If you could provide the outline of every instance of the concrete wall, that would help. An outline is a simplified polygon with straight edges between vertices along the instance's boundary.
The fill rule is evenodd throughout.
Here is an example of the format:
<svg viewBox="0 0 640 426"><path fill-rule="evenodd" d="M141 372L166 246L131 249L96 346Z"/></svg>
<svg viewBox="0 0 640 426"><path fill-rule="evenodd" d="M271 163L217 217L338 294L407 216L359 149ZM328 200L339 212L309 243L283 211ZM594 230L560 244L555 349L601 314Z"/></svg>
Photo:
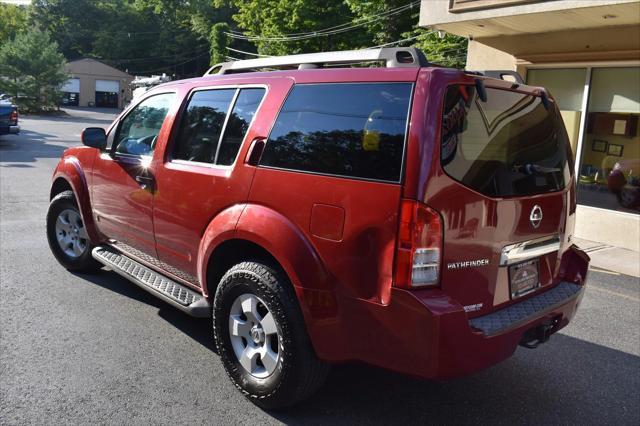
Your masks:
<svg viewBox="0 0 640 426"><path fill-rule="evenodd" d="M484 70L516 70L516 58L513 56L503 51L494 48L474 40L470 40L468 45L466 69L469 70L479 71Z"/></svg>
<svg viewBox="0 0 640 426"><path fill-rule="evenodd" d="M499 5L505 3L501 0L495 0L496 7L486 7L479 10L474 10L465 12L453 13L449 10L450 3L449 0L421 0L419 26L430 26L472 20L492 19L502 17L507 17L515 15L532 14L550 12L555 12L580 8L605 7L631 3L635 3L639 0L563 0L543 1L532 3L518 3L500 7ZM570 21L565 24L570 27Z"/></svg>
<svg viewBox="0 0 640 426"><path fill-rule="evenodd" d="M618 212L590 207L578 204L576 212L575 237L599 242L640 252L640 216L632 214Z"/></svg>

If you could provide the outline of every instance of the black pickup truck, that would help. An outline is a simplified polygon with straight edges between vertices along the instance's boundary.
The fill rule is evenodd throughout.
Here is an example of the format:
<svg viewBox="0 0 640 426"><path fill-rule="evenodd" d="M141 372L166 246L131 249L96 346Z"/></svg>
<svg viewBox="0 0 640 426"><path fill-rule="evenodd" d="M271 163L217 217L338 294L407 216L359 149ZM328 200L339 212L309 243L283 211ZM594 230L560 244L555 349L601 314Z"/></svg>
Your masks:
<svg viewBox="0 0 640 426"><path fill-rule="evenodd" d="M18 110L17 106L9 102L0 101L0 135L7 134L15 134L19 133L20 129L18 122Z"/></svg>

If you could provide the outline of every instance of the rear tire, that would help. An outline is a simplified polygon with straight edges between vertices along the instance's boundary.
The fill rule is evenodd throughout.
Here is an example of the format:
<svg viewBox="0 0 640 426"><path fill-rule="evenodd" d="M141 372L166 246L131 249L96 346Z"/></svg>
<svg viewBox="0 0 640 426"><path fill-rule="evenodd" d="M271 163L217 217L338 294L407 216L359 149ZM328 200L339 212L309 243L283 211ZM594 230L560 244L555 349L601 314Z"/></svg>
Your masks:
<svg viewBox="0 0 640 426"><path fill-rule="evenodd" d="M246 397L259 406L266 409L276 409L292 405L309 397L323 384L329 369L328 365L318 359L312 347L304 325L304 320L291 285L283 274L271 266L256 262L243 262L232 267L223 277L218 285L213 304L213 325L216 344L226 372L234 384Z"/></svg>
<svg viewBox="0 0 640 426"><path fill-rule="evenodd" d="M94 247L91 242L86 232L73 191L63 191L52 199L48 211L46 221L48 243L52 252L60 264L70 271L83 272L95 272L102 266L92 257L91 252Z"/></svg>

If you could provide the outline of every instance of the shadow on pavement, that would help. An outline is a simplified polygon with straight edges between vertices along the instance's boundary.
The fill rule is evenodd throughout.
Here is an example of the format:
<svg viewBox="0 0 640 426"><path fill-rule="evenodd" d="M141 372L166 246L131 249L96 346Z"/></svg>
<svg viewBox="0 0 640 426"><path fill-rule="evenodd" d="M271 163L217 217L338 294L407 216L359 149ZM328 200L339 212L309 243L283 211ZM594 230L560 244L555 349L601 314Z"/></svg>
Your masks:
<svg viewBox="0 0 640 426"><path fill-rule="evenodd" d="M640 357L562 334L555 334L548 343L534 350L519 348L514 356L501 364L471 376L443 383L423 380L356 363L334 366L324 386L310 400L288 409L267 414L287 424L476 424L595 424L603 423L620 424L640 424L637 391L640 387ZM213 351L214 346L209 319L192 318L159 300L113 272L103 271L96 275L80 275L85 280L138 301L158 308L159 316L199 343Z"/></svg>
<svg viewBox="0 0 640 426"><path fill-rule="evenodd" d="M48 139L56 138L55 135L48 134L25 130L22 130L20 134L9 137L0 137L0 161L15 164L5 165L5 167L30 167L26 165L20 166L14 163L30 163L34 162L39 158L60 158L66 147L47 143Z"/></svg>
<svg viewBox="0 0 640 426"><path fill-rule="evenodd" d="M560 334L554 336L549 343L533 351L519 348L514 356L503 363L472 376L444 383L430 382L398 375L383 370L361 365L343 365L334 368L325 386L310 401L287 411L269 414L288 424L351 424L355 423L398 424L638 424L640 417L638 406L637 390L640 386L640 357Z"/></svg>
<svg viewBox="0 0 640 426"><path fill-rule="evenodd" d="M142 303L158 308L158 315L166 321L170 323L185 334L205 347L216 352L211 327L211 320L206 318L197 318L191 317L161 300L155 297L133 283L122 277L114 272L104 269L95 274L83 274L73 273L78 277L104 288Z"/></svg>

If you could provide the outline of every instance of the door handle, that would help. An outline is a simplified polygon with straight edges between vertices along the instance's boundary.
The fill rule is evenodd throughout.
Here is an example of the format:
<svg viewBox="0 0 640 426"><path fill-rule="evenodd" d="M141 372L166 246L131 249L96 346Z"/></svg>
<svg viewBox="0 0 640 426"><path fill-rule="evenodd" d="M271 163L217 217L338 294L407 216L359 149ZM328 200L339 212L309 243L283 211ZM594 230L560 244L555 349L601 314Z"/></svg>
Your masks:
<svg viewBox="0 0 640 426"><path fill-rule="evenodd" d="M142 189L148 189L153 190L154 186L155 180L153 177L140 175L136 175L135 177L135 181L139 183Z"/></svg>
<svg viewBox="0 0 640 426"><path fill-rule="evenodd" d="M257 166L265 147L266 143L266 138L255 138L252 142L247 154L246 159L246 163L252 166Z"/></svg>

